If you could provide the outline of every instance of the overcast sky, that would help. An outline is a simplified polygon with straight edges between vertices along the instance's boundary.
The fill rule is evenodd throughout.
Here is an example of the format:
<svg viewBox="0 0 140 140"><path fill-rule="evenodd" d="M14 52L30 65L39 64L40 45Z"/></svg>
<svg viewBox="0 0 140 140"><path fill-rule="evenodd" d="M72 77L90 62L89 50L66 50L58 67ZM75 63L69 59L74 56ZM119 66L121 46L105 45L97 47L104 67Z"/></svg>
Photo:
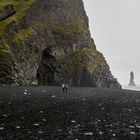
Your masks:
<svg viewBox="0 0 140 140"><path fill-rule="evenodd" d="M93 38L94 38L97 49L103 53L109 65L114 76L118 79L121 84L128 84L129 80L129 75L130 71L134 71L136 84L140 84L140 30L140 0L84 0L85 6L86 11L89 18L90 26L91 33Z"/></svg>

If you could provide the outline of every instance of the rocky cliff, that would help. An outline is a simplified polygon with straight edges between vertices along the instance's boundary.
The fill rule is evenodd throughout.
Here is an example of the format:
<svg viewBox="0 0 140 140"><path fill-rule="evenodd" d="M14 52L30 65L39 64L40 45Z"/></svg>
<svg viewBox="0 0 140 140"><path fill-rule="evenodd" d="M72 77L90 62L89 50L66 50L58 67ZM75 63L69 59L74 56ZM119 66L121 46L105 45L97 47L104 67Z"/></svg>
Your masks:
<svg viewBox="0 0 140 140"><path fill-rule="evenodd" d="M121 88L120 84L117 81L112 75L109 69L109 67L105 59L101 53L97 51L94 41L91 37L89 29L88 18L85 12L82 0L3 0L0 4L0 72L0 80L1 86L10 85L27 85L35 83L42 85L59 85L62 83L66 82L74 86L85 86L100 87L117 88ZM10 10L6 10L7 5L10 5Z"/></svg>

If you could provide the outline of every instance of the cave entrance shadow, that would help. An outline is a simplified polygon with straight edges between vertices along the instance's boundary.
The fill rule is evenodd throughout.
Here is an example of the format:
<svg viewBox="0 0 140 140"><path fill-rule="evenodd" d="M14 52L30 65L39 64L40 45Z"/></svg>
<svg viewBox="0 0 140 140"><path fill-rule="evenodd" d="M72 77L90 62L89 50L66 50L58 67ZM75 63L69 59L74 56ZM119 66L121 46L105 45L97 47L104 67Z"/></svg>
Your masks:
<svg viewBox="0 0 140 140"><path fill-rule="evenodd" d="M56 60L54 56L53 57L52 52L50 48L50 47L46 48L45 48L42 53L41 60L39 66L37 70L36 78L37 78L38 85L55 85L56 83L56 81L54 81L54 77L56 70L56 65L55 67L56 63Z"/></svg>

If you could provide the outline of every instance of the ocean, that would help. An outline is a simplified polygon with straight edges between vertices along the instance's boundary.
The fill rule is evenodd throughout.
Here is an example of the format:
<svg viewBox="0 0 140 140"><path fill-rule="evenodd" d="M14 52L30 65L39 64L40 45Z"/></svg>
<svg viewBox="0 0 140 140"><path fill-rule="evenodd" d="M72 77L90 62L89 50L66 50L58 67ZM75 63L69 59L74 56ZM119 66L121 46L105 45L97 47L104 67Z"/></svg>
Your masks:
<svg viewBox="0 0 140 140"><path fill-rule="evenodd" d="M131 87L127 85L122 85L122 88L125 89L131 90L140 91L140 85L136 85L135 87Z"/></svg>

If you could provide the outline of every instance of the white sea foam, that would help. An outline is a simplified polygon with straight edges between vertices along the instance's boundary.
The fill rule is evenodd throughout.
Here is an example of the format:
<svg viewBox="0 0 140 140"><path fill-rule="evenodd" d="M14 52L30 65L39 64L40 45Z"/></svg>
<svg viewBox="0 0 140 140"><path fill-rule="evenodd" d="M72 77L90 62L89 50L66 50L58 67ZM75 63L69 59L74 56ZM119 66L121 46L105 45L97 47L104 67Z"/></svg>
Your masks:
<svg viewBox="0 0 140 140"><path fill-rule="evenodd" d="M140 85L137 85L133 87L132 85L131 87L126 85L122 85L123 89L133 90L140 91Z"/></svg>

